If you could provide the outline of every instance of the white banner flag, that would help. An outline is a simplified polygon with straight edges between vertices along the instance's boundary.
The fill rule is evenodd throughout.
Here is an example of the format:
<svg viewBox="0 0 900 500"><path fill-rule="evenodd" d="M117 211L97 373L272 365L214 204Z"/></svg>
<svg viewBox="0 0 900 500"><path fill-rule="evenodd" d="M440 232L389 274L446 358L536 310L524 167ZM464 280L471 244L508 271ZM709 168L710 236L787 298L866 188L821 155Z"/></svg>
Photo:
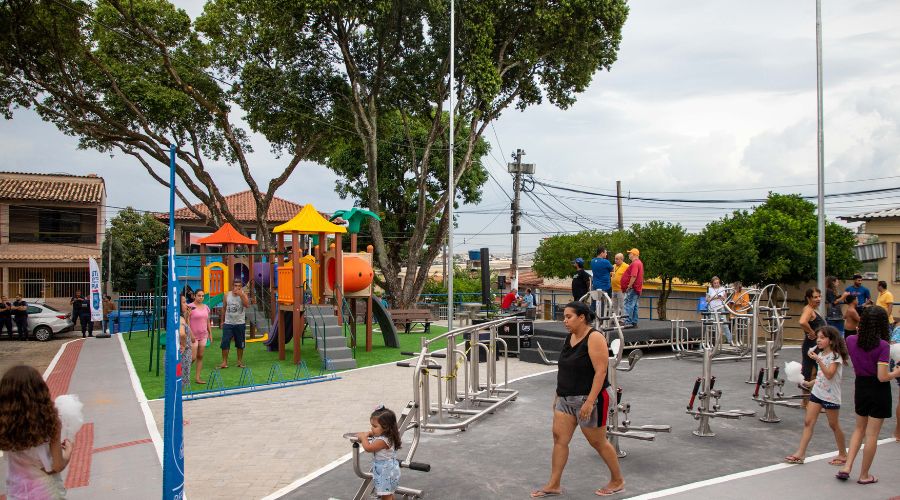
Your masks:
<svg viewBox="0 0 900 500"><path fill-rule="evenodd" d="M91 321L102 321L103 319L102 299L100 287L101 278L98 264L94 258L89 258L90 289L89 300L91 315Z"/></svg>

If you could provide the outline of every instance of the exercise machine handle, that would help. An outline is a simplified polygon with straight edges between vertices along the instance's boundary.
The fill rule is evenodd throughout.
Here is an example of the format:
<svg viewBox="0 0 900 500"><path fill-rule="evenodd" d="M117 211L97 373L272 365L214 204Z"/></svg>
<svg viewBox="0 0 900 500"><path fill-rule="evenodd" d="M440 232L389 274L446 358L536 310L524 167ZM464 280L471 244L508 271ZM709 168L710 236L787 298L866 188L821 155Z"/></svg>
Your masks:
<svg viewBox="0 0 900 500"><path fill-rule="evenodd" d="M753 397L758 397L760 387L763 381L765 370L765 368L760 368Z"/></svg>
<svg viewBox="0 0 900 500"><path fill-rule="evenodd" d="M428 355L429 357L438 358L447 358L446 354L442 353L429 353ZM414 352L401 351L400 355L413 356L418 356L419 354L420 353Z"/></svg>
<svg viewBox="0 0 900 500"><path fill-rule="evenodd" d="M688 411L693 409L695 399L699 391L702 378L698 377L695 382L690 399L689 404L687 407Z"/></svg>
<svg viewBox="0 0 900 500"><path fill-rule="evenodd" d="M422 472L430 472L431 468L430 464L419 462L409 462L408 464L400 462L401 464L410 469Z"/></svg>

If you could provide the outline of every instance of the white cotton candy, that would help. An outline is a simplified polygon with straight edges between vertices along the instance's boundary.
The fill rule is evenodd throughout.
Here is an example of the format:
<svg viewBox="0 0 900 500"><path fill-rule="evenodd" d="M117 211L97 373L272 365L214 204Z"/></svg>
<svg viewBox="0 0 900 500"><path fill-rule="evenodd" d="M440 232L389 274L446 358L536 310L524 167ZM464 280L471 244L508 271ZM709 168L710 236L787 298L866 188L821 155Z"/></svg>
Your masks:
<svg viewBox="0 0 900 500"><path fill-rule="evenodd" d="M785 362L785 368L784 370L787 381L793 384L798 384L803 382L803 377L801 372L802 368L801 363L795 361Z"/></svg>
<svg viewBox="0 0 900 500"><path fill-rule="evenodd" d="M55 401L62 425L61 436L63 440L67 439L72 440L81 427L84 421L83 412L83 404L75 394L68 394L57 397Z"/></svg>
<svg viewBox="0 0 900 500"><path fill-rule="evenodd" d="M891 345L890 352L891 357L896 363L900 363L900 343L896 343Z"/></svg>

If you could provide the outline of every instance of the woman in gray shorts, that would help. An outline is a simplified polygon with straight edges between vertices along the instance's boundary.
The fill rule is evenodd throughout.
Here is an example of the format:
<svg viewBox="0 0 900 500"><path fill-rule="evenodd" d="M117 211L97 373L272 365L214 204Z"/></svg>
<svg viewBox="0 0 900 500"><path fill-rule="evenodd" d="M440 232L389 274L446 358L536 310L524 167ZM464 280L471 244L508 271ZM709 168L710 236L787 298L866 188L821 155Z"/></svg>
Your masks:
<svg viewBox="0 0 900 500"><path fill-rule="evenodd" d="M576 427L580 426L582 432L593 448L597 450L609 469L612 478L605 486L595 491L598 496L609 496L623 491L625 482L620 469L615 450L606 437L606 422L610 401L606 376L609 359L608 347L604 335L591 327L594 315L587 305L581 302L572 302L567 305L564 312L564 324L569 332L560 354L552 432L554 440L550 480L541 488L530 493L533 498L560 495L563 491L561 484L561 477L568 458L569 445Z"/></svg>

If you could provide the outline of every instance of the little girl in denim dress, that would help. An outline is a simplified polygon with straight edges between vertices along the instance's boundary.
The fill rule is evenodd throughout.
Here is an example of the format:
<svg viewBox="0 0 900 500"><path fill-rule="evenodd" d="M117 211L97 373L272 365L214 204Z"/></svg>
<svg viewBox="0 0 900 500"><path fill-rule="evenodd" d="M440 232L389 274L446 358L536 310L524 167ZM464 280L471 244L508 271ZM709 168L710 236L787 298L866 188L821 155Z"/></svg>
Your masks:
<svg viewBox="0 0 900 500"><path fill-rule="evenodd" d="M389 500L394 498L393 494L399 486L400 474L399 462L396 457L396 452L401 446L401 440L396 415L389 409L380 406L371 414L370 421L372 430L368 432L362 432L358 434L358 441L365 451L373 453L374 457L371 471L373 476L374 492L379 498Z"/></svg>

